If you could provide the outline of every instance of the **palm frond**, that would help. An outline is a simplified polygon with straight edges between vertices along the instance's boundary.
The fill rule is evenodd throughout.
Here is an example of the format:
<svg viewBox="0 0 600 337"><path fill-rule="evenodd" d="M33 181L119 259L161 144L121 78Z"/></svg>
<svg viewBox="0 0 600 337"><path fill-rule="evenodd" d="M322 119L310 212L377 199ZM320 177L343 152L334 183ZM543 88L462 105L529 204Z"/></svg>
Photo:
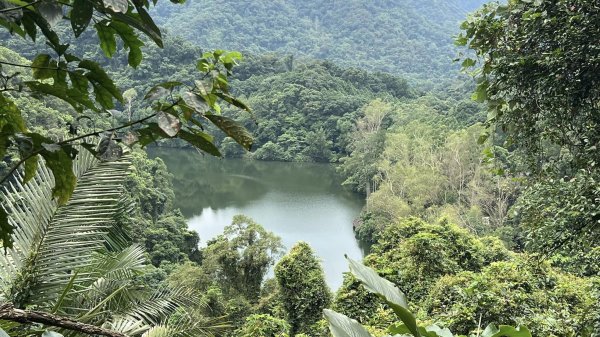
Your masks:
<svg viewBox="0 0 600 337"><path fill-rule="evenodd" d="M2 205L9 215L10 224L14 227L14 245L6 254L0 257L0 286L5 292L3 297L18 306L34 304L42 308L47 307L59 297L75 271L82 271L74 281L74 289L84 284L94 277L90 269L95 260L93 257L96 252L103 249L106 237L114 223L114 215L123 208L119 203L123 188L123 182L129 170L130 164L126 158L112 162L100 162L86 150L81 149L80 153L74 163L74 171L78 179L76 188L69 202L62 207L51 197L55 179L45 165L40 165L35 178L23 185L22 175L1 191L4 201Z"/></svg>

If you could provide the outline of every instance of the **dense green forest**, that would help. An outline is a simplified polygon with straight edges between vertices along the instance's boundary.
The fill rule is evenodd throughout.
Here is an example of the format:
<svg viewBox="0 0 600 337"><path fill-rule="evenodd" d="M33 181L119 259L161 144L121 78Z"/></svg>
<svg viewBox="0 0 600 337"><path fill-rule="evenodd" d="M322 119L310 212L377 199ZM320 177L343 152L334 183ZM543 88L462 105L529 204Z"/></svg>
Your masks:
<svg viewBox="0 0 600 337"><path fill-rule="evenodd" d="M184 37L206 48L221 48L237 50L252 54L271 52L305 58L327 59L343 65L362 68L373 71L385 71L413 78L432 79L440 76L448 77L452 69L459 69L450 62L455 56L451 35L458 33L458 24L467 13L485 2L480 0L458 1L411 1L398 2L389 1L377 2L345 1L255 1L241 4L234 1L221 1L191 2L179 7L157 6L158 22L168 30Z"/></svg>
<svg viewBox="0 0 600 337"><path fill-rule="evenodd" d="M600 30L595 1L515 1L483 5L484 1L420 1L363 3L355 1L197 2L152 5L145 1L8 1L0 3L1 39L0 74L0 236L5 253L0 256L0 336L312 336L428 336L439 337L600 336L600 178L598 170L598 52L592 39ZM146 146L189 148L214 156L252 160L332 163L343 179L343 185L364 197L367 203L353 225L357 239L371 247L361 263L348 258L349 270L340 289L328 288L320 258L308 242L285 248L280 237L246 215L235 216L219 235L203 243L176 205L186 181L175 184L164 161L145 154Z"/></svg>

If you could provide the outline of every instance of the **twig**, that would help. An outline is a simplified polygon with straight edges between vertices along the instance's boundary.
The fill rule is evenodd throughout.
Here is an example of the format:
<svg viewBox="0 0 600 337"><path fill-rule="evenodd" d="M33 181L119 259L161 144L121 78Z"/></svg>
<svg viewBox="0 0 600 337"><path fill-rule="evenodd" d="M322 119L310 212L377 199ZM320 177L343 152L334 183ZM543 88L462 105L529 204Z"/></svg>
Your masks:
<svg viewBox="0 0 600 337"><path fill-rule="evenodd" d="M8 12L20 9L22 9L35 4L41 2L41 0L38 0L31 3L29 3L25 5L20 6L11 8L0 9L0 13Z"/></svg>
<svg viewBox="0 0 600 337"><path fill-rule="evenodd" d="M63 69L47 67L36 66L20 64L3 61L0 61L0 65L1 64L18 67L29 68L38 69L57 70L65 70Z"/></svg>

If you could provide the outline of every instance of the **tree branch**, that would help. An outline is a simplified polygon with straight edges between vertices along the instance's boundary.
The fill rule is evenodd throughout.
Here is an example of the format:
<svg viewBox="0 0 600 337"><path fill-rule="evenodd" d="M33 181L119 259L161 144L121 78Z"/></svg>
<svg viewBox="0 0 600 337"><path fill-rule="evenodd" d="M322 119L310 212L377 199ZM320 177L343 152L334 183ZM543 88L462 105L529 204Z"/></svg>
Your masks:
<svg viewBox="0 0 600 337"><path fill-rule="evenodd" d="M56 315L43 312L17 309L11 304L2 304L0 307L0 319L21 323L38 323L84 333L92 335L100 335L110 337L127 337L127 335L119 332L106 329L97 326L76 321L72 319Z"/></svg>
<svg viewBox="0 0 600 337"><path fill-rule="evenodd" d="M66 70L64 69L49 67L34 66L30 65L20 64L4 61L0 61L0 64L8 65L10 66L26 68L37 69L57 70Z"/></svg>
<svg viewBox="0 0 600 337"><path fill-rule="evenodd" d="M56 144L62 146L77 140L92 136L97 136L105 132L112 132L139 124L140 124L156 116L159 112L156 112L145 117L135 121L124 124L120 126L98 131L93 132L78 136L65 140L55 143ZM0 180L0 186L4 184L7 179L26 161L31 158L39 154L44 150L43 146L39 149L35 150L20 159ZM181 100L178 100L163 110L167 110L180 103Z"/></svg>
<svg viewBox="0 0 600 337"><path fill-rule="evenodd" d="M41 0L38 0L31 3L29 3L25 5L20 6L11 8L0 9L0 13L8 12L25 8L35 4L41 2Z"/></svg>

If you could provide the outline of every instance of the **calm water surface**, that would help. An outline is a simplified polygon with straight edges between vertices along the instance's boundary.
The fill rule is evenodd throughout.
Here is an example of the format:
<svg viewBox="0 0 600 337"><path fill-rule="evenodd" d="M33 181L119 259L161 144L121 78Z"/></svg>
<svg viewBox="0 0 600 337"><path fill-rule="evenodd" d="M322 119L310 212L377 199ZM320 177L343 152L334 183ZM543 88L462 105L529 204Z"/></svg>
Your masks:
<svg viewBox="0 0 600 337"><path fill-rule="evenodd" d="M334 291L342 282L342 273L348 270L344 254L357 259L362 258L362 251L353 235L352 221L359 213L363 205L361 197L343 188L333 166L327 164L266 162L230 159L218 159L202 155L192 151L172 149L152 149L149 155L162 157L174 177L176 205L188 219L189 226L199 233L202 244L221 233L224 227L230 223L234 215L241 214L249 216L269 230L280 236L287 249L298 241L305 241L310 244L322 260L328 283Z"/></svg>

